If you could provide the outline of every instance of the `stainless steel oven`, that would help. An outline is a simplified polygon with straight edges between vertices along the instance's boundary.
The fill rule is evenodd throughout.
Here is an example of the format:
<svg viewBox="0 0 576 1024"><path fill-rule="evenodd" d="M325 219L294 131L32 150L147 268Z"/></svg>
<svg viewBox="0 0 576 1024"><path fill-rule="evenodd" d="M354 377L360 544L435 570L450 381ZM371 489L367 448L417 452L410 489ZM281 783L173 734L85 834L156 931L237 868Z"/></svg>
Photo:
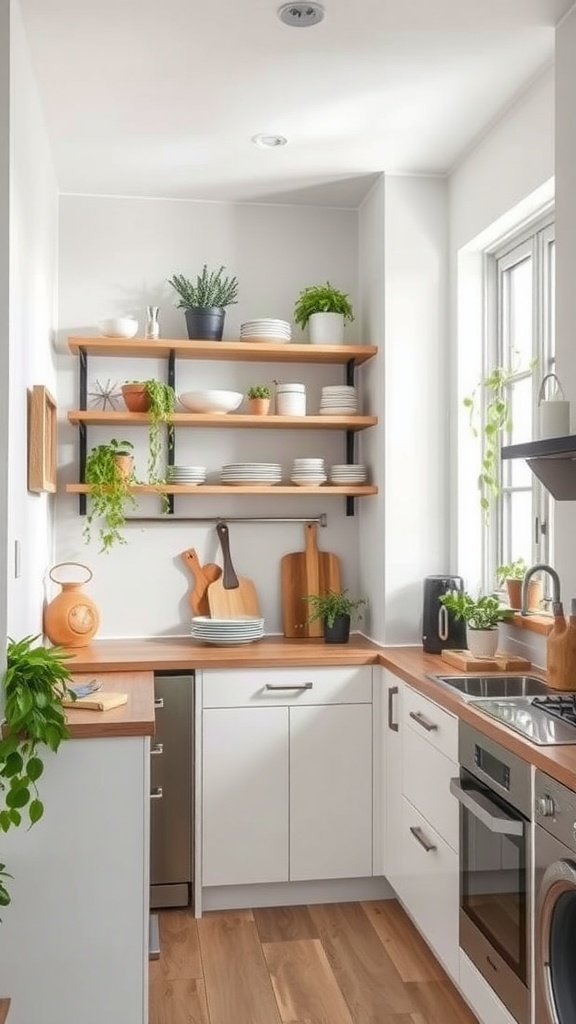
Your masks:
<svg viewBox="0 0 576 1024"><path fill-rule="evenodd" d="M519 1024L530 1024L531 903L530 896L531 861L530 786L530 766L501 746L461 721L459 735L460 778L451 780L451 790L460 803L460 897L459 930L461 947Z"/></svg>

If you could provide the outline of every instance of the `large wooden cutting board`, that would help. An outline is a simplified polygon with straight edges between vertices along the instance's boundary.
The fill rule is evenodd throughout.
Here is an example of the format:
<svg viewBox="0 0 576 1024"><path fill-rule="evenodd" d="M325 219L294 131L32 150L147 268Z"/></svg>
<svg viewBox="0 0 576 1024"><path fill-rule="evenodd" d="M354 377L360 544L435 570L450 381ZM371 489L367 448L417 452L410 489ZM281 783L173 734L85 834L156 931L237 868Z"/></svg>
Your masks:
<svg viewBox="0 0 576 1024"><path fill-rule="evenodd" d="M309 624L307 620L311 608L305 598L308 594L322 594L330 590L340 591L341 587L341 574L340 559L334 553L318 551L317 540L317 523L305 523L305 551L286 554L281 560L281 591L283 630L286 637L321 637L323 633L323 623L319 620Z"/></svg>
<svg viewBox="0 0 576 1024"><path fill-rule="evenodd" d="M474 657L468 650L452 649L446 649L441 651L441 657L444 662L463 671L469 672L473 671L486 672L522 671L531 668L531 662L526 658L505 652L497 652L494 657Z"/></svg>
<svg viewBox="0 0 576 1024"><path fill-rule="evenodd" d="M237 576L233 565L230 552L228 526L224 523L218 523L217 528L223 555L223 573L221 578L211 583L208 589L208 599L210 614L213 618L225 618L230 619L249 616L260 616L260 607L257 593L253 582L245 577Z"/></svg>

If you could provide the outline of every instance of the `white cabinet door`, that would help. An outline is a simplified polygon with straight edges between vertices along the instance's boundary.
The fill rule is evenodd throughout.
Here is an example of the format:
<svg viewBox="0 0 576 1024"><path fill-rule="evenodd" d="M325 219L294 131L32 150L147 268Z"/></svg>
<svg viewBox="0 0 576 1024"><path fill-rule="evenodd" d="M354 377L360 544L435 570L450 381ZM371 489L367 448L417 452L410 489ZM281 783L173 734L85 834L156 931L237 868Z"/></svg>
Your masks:
<svg viewBox="0 0 576 1024"><path fill-rule="evenodd" d="M202 843L203 885L228 885L288 881L288 775L289 763L288 740L288 707L268 708L213 708L203 711L203 784Z"/></svg>
<svg viewBox="0 0 576 1024"><path fill-rule="evenodd" d="M383 791L385 803L383 817L385 824L384 857L384 873L395 890L403 869L403 862L401 841L402 799L402 705L405 687L402 681L385 668L382 672L382 683L384 687L384 698L382 706L385 782Z"/></svg>
<svg viewBox="0 0 576 1024"><path fill-rule="evenodd" d="M372 708L370 704L290 707L290 880L366 877L372 875Z"/></svg>

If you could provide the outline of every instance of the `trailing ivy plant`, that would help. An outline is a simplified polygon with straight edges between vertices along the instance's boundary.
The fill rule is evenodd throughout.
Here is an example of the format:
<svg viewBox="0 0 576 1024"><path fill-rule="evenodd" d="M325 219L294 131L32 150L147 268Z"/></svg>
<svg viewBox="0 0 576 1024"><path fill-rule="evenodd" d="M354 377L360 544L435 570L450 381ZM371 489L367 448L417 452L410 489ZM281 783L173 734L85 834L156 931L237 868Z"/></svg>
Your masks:
<svg viewBox="0 0 576 1024"><path fill-rule="evenodd" d="M3 833L25 824L31 827L42 818L44 811L37 784L44 772L43 747L55 753L69 734L62 702L64 698L75 699L75 694L67 687L71 674L65 663L69 656L59 647L48 648L37 644L40 636L27 636L17 642L9 638L7 649L7 666L2 682L5 698L4 727L0 739L0 828ZM4 863L0 863L0 907L6 906L11 902L5 879L11 878Z"/></svg>
<svg viewBox="0 0 576 1024"><path fill-rule="evenodd" d="M131 442L113 438L110 442L93 447L86 460L85 481L89 488L90 504L83 533L86 543L90 541L95 520L101 520L99 527L99 534L102 545L101 550L107 552L117 543L126 543L121 531L125 523L125 514L127 506L136 507L137 503L131 491L131 487L134 482L133 472L128 475L122 472L118 457L131 455L133 446Z"/></svg>
<svg viewBox="0 0 576 1024"><path fill-rule="evenodd" d="M152 483L158 483L164 480L164 475L159 474L159 462L162 450L161 423L170 424L174 413L176 396L173 387L157 380L152 379L141 382L147 391L150 402L149 446L147 471L148 481ZM170 449L173 445L173 427L168 430L168 445Z"/></svg>

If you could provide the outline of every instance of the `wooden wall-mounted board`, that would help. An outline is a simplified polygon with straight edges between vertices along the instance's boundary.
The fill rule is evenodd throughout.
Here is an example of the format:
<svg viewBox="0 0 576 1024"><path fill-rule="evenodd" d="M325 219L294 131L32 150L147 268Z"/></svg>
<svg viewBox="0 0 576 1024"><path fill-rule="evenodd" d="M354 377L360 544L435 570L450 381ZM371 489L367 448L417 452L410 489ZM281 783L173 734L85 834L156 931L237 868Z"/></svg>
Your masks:
<svg viewBox="0 0 576 1024"><path fill-rule="evenodd" d="M55 493L57 481L57 411L56 402L46 387L42 385L34 385L28 393L28 491Z"/></svg>

